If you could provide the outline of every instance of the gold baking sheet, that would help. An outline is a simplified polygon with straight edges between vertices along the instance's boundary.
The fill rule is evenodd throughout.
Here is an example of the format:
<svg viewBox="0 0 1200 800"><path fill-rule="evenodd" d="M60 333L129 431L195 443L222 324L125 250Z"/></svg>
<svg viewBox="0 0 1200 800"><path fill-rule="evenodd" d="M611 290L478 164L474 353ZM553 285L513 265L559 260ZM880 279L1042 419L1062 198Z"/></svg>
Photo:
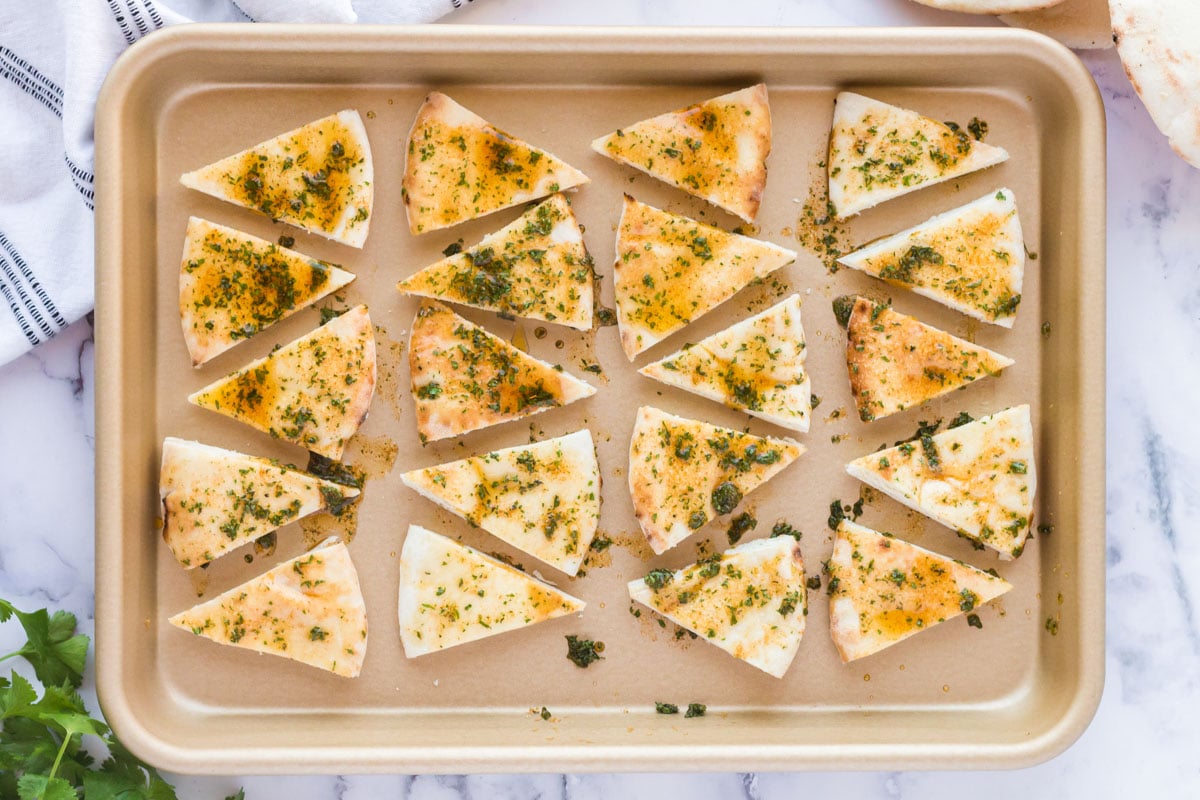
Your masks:
<svg viewBox="0 0 1200 800"><path fill-rule="evenodd" d="M1073 54L1042 36L1012 30L756 30L552 28L183 26L150 36L119 60L102 92L97 121L97 685L106 716L128 747L156 765L185 772L750 770L1012 767L1047 759L1074 742L1094 713L1103 682L1104 420L1104 120L1096 87ZM936 304L846 269L832 275L811 252L629 364L611 327L583 335L554 325L519 323L531 352L593 382L599 394L566 408L424 448L417 441L404 345L417 303L392 287L461 236L468 245L519 215L518 208L420 238L408 234L399 197L404 140L422 97L434 88L585 171L593 182L571 196L601 278L601 301L612 306L613 235L622 193L732 229L738 220L591 152L592 138L644 117L762 80L769 86L775 138L757 236L792 248L804 204L819 183L833 96L846 87L961 124L978 115L1013 158L1003 165L887 203L845 224L844 241L858 245L1006 185L1016 192L1031 260L1015 329L980 325ZM864 661L842 666L829 638L825 589L811 592L808 631L789 674L780 681L631 610L624 584L655 566L684 566L704 547L727 547L723 524L712 524L666 555L652 559L633 517L624 473L635 408L642 404L764 434L785 431L638 376L634 368L765 307L789 291L801 292L814 392L822 397L802 459L746 500L764 537L778 518L800 527L806 568L814 575L830 554L829 503L860 498L844 462L913 433L917 422L1032 403L1038 458L1037 522L1054 524L1014 562L1002 562L883 497L866 502L861 522L1004 575L1016 588L980 613L982 630L956 619ZM191 213L268 238L294 235L297 249L357 273L343 304L368 303L380 345L380 383L371 413L346 455L369 474L351 545L369 612L370 640L362 677L349 681L285 660L221 647L168 626L166 616L259 573L335 528L328 521L284 527L273 554L245 548L192 575L178 568L158 535L157 470L163 436L181 436L304 465L304 453L186 402L187 393L318 325L317 311L304 311L193 371L179 330L177 277L183 232ZM399 482L401 471L582 428L595 434L605 483L601 529L617 543L571 580L419 498ZM363 251L327 242L181 187L178 174L343 107L363 113L375 160L376 206ZM411 661L402 656L395 613L398 555L410 521L507 555L589 602L585 613ZM854 415L831 297L855 291L893 300L898 309L1015 358L1014 368L928 406L866 425ZM567 633L604 640L605 659L582 671L565 659ZM654 714L654 701L708 704L702 720ZM464 315L508 337L519 325L469 310Z"/></svg>

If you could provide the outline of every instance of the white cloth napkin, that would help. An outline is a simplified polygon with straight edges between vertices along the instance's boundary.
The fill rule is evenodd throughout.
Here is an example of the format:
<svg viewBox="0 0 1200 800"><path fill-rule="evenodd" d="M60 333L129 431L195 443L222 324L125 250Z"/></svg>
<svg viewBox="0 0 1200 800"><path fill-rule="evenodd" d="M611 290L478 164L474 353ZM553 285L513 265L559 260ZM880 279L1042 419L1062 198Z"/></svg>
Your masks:
<svg viewBox="0 0 1200 800"><path fill-rule="evenodd" d="M49 338L93 308L94 104L105 75L123 49L161 27L193 21L344 23L357 22L430 22L472 0L53 0L34 4L0 0L0 345L0 366Z"/></svg>

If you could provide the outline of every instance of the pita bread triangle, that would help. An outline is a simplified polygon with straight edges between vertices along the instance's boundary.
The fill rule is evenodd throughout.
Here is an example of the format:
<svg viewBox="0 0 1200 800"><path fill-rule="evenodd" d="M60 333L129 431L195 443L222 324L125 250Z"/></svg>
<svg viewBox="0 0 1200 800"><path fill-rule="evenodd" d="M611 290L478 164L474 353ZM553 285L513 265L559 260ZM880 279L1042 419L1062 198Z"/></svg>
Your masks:
<svg viewBox="0 0 1200 800"><path fill-rule="evenodd" d="M180 311L184 335L194 366L199 366L266 328L349 284L356 277L331 264L313 259L269 241L192 216L186 232L180 275Z"/></svg>
<svg viewBox="0 0 1200 800"><path fill-rule="evenodd" d="M426 301L419 310L413 325L409 347L412 394L415 400L418 430L422 442L443 439L564 406L596 393L592 386L548 363L535 358L456 314L445 306L433 301Z"/></svg>
<svg viewBox="0 0 1200 800"><path fill-rule="evenodd" d="M419 110L408 138L403 185L403 197L411 233L418 234L445 228L589 182L587 176L549 153L502 131L440 92L432 92Z"/></svg>
<svg viewBox="0 0 1200 800"><path fill-rule="evenodd" d="M1013 586L1004 580L960 562L844 519L839 525L829 563L830 619L831 635L844 663L866 657L947 620L957 617L1009 591Z"/></svg>
<svg viewBox="0 0 1200 800"><path fill-rule="evenodd" d="M841 92L836 99L828 156L829 199L839 218L849 217L885 201L1007 160L1009 154L1001 148L973 140L967 133L912 111L849 92Z"/></svg>
<svg viewBox="0 0 1200 800"><path fill-rule="evenodd" d="M662 568L628 584L630 598L647 606L710 643L776 678L782 678L794 659L804 632L807 610L803 559L798 542L789 535L750 541L674 572Z"/></svg>
<svg viewBox="0 0 1200 800"><path fill-rule="evenodd" d="M331 459L341 459L346 443L366 418L376 383L376 355L374 333L366 306L360 305L266 356L190 395L188 401L249 425L276 438L291 442Z"/></svg>
<svg viewBox="0 0 1200 800"><path fill-rule="evenodd" d="M592 435L587 429L560 437L408 472L400 476L405 484L427 498L513 546L571 575L576 574L596 533L599 520L601 482Z"/></svg>
<svg viewBox="0 0 1200 800"><path fill-rule="evenodd" d="M344 543L332 537L305 554L282 563L263 574L208 601L169 618L172 625L219 643L289 658L346 677L358 677L367 648L367 625L366 612L356 570Z"/></svg>
<svg viewBox="0 0 1200 800"><path fill-rule="evenodd" d="M160 495L163 507L163 538L175 557L183 567L190 569L203 565L282 526L360 494L358 489L326 481L277 462L191 441L168 437L164 440L160 478Z"/></svg>
<svg viewBox="0 0 1200 800"><path fill-rule="evenodd" d="M616 309L622 346L630 361L638 354L720 305L754 280L760 278L793 261L797 253L776 245L733 233L645 205L626 195L618 229L614 275Z"/></svg>
<svg viewBox="0 0 1200 800"><path fill-rule="evenodd" d="M771 149L771 118L765 83L753 86L638 122L592 142L595 151L703 199L749 222L756 219L767 177L766 161Z"/></svg>
<svg viewBox="0 0 1200 800"><path fill-rule="evenodd" d="M1026 256L1014 194L1008 189L1000 189L961 207L938 215L922 224L880 240L838 259L839 263L859 270L933 300L979 320L1009 328L1013 326L1021 296Z"/></svg>
<svg viewBox="0 0 1200 800"><path fill-rule="evenodd" d="M398 609L401 640L407 657L412 658L521 628L583 610L585 603L496 559L417 525L410 525L401 554Z"/></svg>
<svg viewBox="0 0 1200 800"><path fill-rule="evenodd" d="M851 388L862 421L871 421L905 410L999 372L1014 363L1011 359L964 340L862 297L856 297L847 325L848 335L846 355Z"/></svg>
<svg viewBox="0 0 1200 800"><path fill-rule="evenodd" d="M373 205L373 162L365 129L357 111L346 110L284 133L241 152L183 175L180 181L188 187L353 247L361 248L367 237Z"/></svg>
<svg viewBox="0 0 1200 800"><path fill-rule="evenodd" d="M1126 73L1157 127L1168 139L1173 150L1191 166L1200 168L1200 104L1196 100L1200 93L1200 7L1194 0L1110 0L1109 5L1113 38Z"/></svg>
<svg viewBox="0 0 1200 800"><path fill-rule="evenodd" d="M811 383L804 366L807 350L801 320L800 295L793 295L764 311L640 369L641 374L664 383L741 410L772 423L801 432L808 431L811 406Z"/></svg>
<svg viewBox="0 0 1200 800"><path fill-rule="evenodd" d="M1029 405L1022 405L921 439L861 457L846 465L851 475L905 505L1008 557L1020 556L1031 527L1036 486L1036 468Z"/></svg>
<svg viewBox="0 0 1200 800"><path fill-rule="evenodd" d="M486 237L477 246L446 257L400 282L398 288L401 292L563 325L582 330L591 329L593 312L593 280L592 261L584 244L582 232L566 198L560 192L530 209L511 224Z"/></svg>
<svg viewBox="0 0 1200 800"><path fill-rule="evenodd" d="M806 448L791 440L759 436L671 415L649 405L639 409L630 445L629 485L636 517L655 554L662 554L715 518L732 513L744 497L772 478L802 454Z"/></svg>

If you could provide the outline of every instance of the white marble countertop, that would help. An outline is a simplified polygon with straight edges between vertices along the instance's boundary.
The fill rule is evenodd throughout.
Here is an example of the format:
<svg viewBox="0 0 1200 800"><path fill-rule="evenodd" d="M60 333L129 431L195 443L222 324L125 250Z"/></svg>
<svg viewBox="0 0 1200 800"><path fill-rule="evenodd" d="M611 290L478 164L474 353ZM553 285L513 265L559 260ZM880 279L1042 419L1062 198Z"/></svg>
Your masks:
<svg viewBox="0 0 1200 800"><path fill-rule="evenodd" d="M177 778L182 797L220 797L243 785L251 798L565 798L789 798L799 796L1008 798L1025 796L1200 797L1200 490L1200 434L1194 411L1200 384L1200 174L1173 155L1139 103L1112 50L1083 55L1102 90L1109 123L1107 683L1096 719L1073 748L1045 765L1013 772L534 776L215 778ZM93 372L91 328L85 320L0 371L0 439L6 450L0 472L0 594L27 609L50 605L74 611L91 634L93 606ZM996 24L989 19L936 12L901 0L574 0L477 0L452 21L478 23L757 25L947 25Z"/></svg>

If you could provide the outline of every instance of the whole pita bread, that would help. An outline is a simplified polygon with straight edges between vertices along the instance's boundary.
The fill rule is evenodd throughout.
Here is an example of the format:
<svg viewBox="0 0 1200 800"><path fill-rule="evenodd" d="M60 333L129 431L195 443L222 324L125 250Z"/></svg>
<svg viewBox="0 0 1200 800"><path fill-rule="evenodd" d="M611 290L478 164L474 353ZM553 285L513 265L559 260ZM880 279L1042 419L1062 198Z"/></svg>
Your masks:
<svg viewBox="0 0 1200 800"><path fill-rule="evenodd" d="M975 14L998 14L1028 11L1050 7L1062 2L1064 0L913 0L923 5L943 10Z"/></svg>
<svg viewBox="0 0 1200 800"><path fill-rule="evenodd" d="M1110 0L1112 29L1118 52L1127 74L1157 126L1168 138L1173 149L1192 166L1200 168L1200 31L1200 4L1193 0Z"/></svg>
<svg viewBox="0 0 1200 800"><path fill-rule="evenodd" d="M1048 8L1018 13L1001 15L999 19L1008 25L1033 30L1052 37L1072 49L1106 49L1113 46L1112 33L1107 0L1066 0Z"/></svg>

